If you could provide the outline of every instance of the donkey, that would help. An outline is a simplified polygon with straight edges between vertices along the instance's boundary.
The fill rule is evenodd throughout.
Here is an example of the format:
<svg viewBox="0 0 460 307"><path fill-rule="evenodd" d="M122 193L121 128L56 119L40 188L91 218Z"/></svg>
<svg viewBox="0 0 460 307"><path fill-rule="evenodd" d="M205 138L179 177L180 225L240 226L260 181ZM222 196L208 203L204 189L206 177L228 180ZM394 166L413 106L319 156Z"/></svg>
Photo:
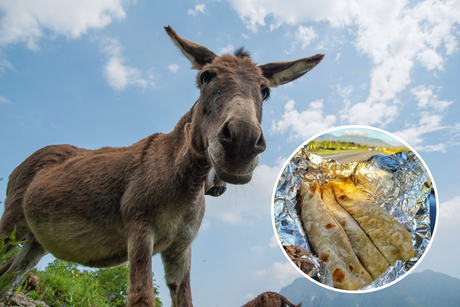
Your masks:
<svg viewBox="0 0 460 307"><path fill-rule="evenodd" d="M285 297L284 296L274 292L264 292L258 296L254 299L247 303L243 306L241 307L301 307L303 303L302 302L297 305L296 305L292 303Z"/></svg>
<svg viewBox="0 0 460 307"><path fill-rule="evenodd" d="M0 269L0 275L20 272L10 279L10 285L14 284L48 252L60 259L98 268L117 266L129 260L130 268L127 307L154 306L154 299L151 264L152 255L160 253L164 264L165 276L173 306L192 306L190 280L191 246L200 226L205 210L205 186L207 175L212 171L207 186L216 180L221 183L248 184L259 161L258 155L267 148L261 125L263 102L270 96L270 89L296 79L308 72L322 60L323 54L290 62L278 62L257 66L242 47L233 54L218 56L203 46L182 38L169 25L165 30L174 43L198 71L197 80L200 96L188 112L183 115L171 133L153 134L127 147L106 147L96 150L88 150L69 145L51 145L38 150L17 167L9 177L4 213L0 222L0 233L6 233L6 241L16 225L16 238L26 240L19 252ZM220 184L217 195L224 190Z"/></svg>

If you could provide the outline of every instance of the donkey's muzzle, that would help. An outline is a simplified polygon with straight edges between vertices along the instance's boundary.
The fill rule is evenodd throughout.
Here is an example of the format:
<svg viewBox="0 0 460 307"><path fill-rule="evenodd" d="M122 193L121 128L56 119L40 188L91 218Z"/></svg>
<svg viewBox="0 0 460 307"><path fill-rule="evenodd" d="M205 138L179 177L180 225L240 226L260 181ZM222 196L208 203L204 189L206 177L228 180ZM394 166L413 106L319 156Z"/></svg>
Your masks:
<svg viewBox="0 0 460 307"><path fill-rule="evenodd" d="M260 124L256 123L256 124L243 120L230 119L221 125L217 133L217 139L227 153L227 154L234 155L240 158L250 158L263 152L266 148L266 142Z"/></svg>
<svg viewBox="0 0 460 307"><path fill-rule="evenodd" d="M208 149L210 160L218 178L223 181L232 184L246 184L251 180L253 172L259 161L258 155L266 150L266 141L257 114L254 101L251 99L245 99L238 96L233 99L228 105L227 109L222 115L223 120L218 129L210 137L210 141Z"/></svg>

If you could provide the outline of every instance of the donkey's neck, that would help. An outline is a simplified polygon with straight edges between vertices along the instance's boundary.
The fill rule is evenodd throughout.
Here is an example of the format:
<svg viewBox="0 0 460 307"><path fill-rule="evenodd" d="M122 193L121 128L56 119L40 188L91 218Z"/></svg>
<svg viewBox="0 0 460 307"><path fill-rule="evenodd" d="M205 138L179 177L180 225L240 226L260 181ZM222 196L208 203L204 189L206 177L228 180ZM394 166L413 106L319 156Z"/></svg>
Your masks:
<svg viewBox="0 0 460 307"><path fill-rule="evenodd" d="M188 195L185 197L195 197L199 191L203 189L205 179L211 168L211 164L207 154L207 151L203 144L200 144L199 137L196 133L187 134L186 129L186 125L191 123L191 115L189 111L182 117L175 127L173 131L164 135L164 150L162 150L162 154L169 168L168 171L170 185L174 186L177 195Z"/></svg>

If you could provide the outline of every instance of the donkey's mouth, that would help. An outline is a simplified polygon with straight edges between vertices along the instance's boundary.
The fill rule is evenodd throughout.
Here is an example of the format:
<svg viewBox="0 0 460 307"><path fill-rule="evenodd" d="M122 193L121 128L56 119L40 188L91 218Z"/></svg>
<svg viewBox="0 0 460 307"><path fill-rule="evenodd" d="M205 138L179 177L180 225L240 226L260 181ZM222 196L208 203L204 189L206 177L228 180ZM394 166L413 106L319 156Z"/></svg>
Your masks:
<svg viewBox="0 0 460 307"><path fill-rule="evenodd" d="M240 185L248 183L252 178L252 171L246 174L240 175L238 175L232 174L226 171L221 167L218 164L214 159L211 154L209 154L210 160L218 178L223 181L232 184L238 184Z"/></svg>

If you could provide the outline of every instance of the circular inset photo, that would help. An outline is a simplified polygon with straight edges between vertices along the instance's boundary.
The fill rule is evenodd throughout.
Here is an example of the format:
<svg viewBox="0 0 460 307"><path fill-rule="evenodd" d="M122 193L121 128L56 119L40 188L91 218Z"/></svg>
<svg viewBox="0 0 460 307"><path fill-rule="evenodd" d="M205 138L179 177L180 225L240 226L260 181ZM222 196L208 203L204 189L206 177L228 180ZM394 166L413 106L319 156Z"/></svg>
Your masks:
<svg viewBox="0 0 460 307"><path fill-rule="evenodd" d="M307 141L298 148L285 163L274 189L272 213L275 233L286 256L294 266L308 278L325 287L339 291L365 293L389 286L408 274L422 260L430 245L435 227L437 205L434 181L428 168L419 155L405 142L388 132L376 128L361 126L344 126L327 131Z"/></svg>

